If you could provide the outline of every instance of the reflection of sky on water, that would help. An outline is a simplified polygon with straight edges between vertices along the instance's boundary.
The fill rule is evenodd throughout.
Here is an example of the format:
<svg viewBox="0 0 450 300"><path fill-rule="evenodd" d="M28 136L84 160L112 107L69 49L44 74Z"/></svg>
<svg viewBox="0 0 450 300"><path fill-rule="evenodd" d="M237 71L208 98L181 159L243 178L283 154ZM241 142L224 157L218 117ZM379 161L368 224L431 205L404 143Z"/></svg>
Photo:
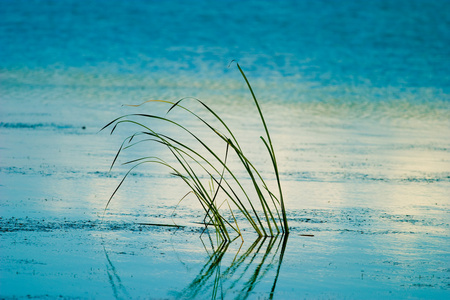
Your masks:
<svg viewBox="0 0 450 300"><path fill-rule="evenodd" d="M416 288L414 295L422 295L423 288L439 288L445 286L446 272L441 263L448 257L446 238L449 234L448 213L448 179L445 170L448 164L445 133L416 130L413 136L410 129L399 126L389 131L373 128L373 122L361 120L361 126L347 127L326 125L298 130L291 127L275 129L283 132L279 154L293 237L289 240L277 287L279 295L292 295L288 292L301 281L306 284L293 291L306 295L318 292L343 294L357 286L356 295L368 295L372 292L382 295L390 289L398 296L404 295L401 285ZM3 148L3 157L15 162L14 168L5 164L2 171L3 196L11 202L3 204L2 217L30 218L28 226L32 228L36 218L55 233L59 230L56 224L74 220L65 227L70 232L78 232L73 228L89 229L87 223L75 220L96 219L101 215L105 204L126 168L120 168L108 174L109 165L122 139L105 133L96 134L96 130L70 129L49 129L44 127L32 129L3 128L3 135L10 145L23 145L15 148ZM144 279L146 270L167 265L166 256L176 256L177 250L167 250L167 243L155 253L141 252L143 247L154 246L151 233L138 234L139 229L133 227L134 222L172 223L170 216L175 206L187 190L176 179L166 177L164 172L153 173L151 168L142 168L130 177L114 199L105 218L108 241L113 241L111 261L123 259L137 269L131 271L121 263L114 265L122 277L143 277L135 282L123 280L124 286L135 290L152 279ZM201 209L192 197L182 202L176 212L175 223L190 224L201 220ZM186 279L183 286L161 285L160 294L165 295L167 289L181 291L197 273L192 266L183 275ZM198 239L199 232L195 230L189 241L197 254L203 251ZM106 235L100 230L82 238L96 244ZM170 279L174 272L168 270L158 275L161 282ZM258 127L253 125L239 130L239 135L247 136L246 130L255 131ZM190 262L171 261L172 271ZM249 147L249 155L258 155L258 147ZM93 251L71 245L77 251L88 253ZM183 239L184 233L174 233L174 239ZM270 174L262 159L261 165L266 175ZM300 233L313 234L314 237L297 237ZM73 264L70 270L74 273L80 272ZM182 243L174 248L186 249L186 245ZM154 257L143 265L148 254ZM51 236L42 243L53 243ZM366 130L377 134L365 135ZM58 147L50 147L56 140ZM11 201L17 201L14 207Z"/></svg>
<svg viewBox="0 0 450 300"><path fill-rule="evenodd" d="M126 112L155 112L146 105L134 110L121 104L137 104L148 98L175 100L185 96L195 96L214 106L235 128L247 152L270 180L272 173L258 136L263 132L247 90L235 67L225 68L232 59L239 59L261 101L275 142L292 229L276 290L280 297L296 295L319 297L408 297L442 296L448 288L449 210L449 150L448 59L447 0L382 2L346 1L333 4L321 1L257 1L233 2L196 3L128 2L115 1L106 7L94 1L90 7L75 1L6 1L0 14L1 63L0 110L0 196L2 231L1 279L7 288L21 290L25 281L31 291L88 297L112 295L108 273L112 264L129 294L140 296L152 288L164 298L168 291L182 291L203 268L207 256L198 238L201 209L193 197L185 199L175 211L174 222L192 226L181 233L141 228L135 222L172 223L173 209L187 190L179 181L166 175L166 171L149 167L136 169L113 200L103 223L99 222L106 202L127 168L119 166L108 174L109 166L127 130L110 137L107 132L96 133L105 123ZM121 160L160 151L139 146ZM103 240L110 248L109 259L104 260L100 245ZM169 283L175 274L184 279L177 287ZM261 285L264 289L274 283L270 279Z"/></svg>

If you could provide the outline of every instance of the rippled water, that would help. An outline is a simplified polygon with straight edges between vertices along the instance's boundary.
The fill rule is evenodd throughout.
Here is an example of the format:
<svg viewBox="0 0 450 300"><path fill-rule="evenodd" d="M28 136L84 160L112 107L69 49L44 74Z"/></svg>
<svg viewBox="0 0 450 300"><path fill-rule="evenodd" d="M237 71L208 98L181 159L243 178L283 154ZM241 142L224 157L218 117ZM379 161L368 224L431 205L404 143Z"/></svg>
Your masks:
<svg viewBox="0 0 450 300"><path fill-rule="evenodd" d="M3 1L0 7L0 297L153 298L225 297L290 299L294 297L311 298L445 298L449 295L450 129L450 55L450 1L401 1L104 1ZM261 103L274 140L292 233L287 240L255 240L250 231L243 246L238 239L230 245L212 244L197 223L202 219L201 207L190 198L174 209L187 189L162 169L142 168L131 174L103 217L104 205L128 168L119 166L111 172L107 172L127 128L112 137L98 129L119 115L136 112L165 112L150 105L134 108L124 106L151 98L173 100L190 95L201 99L217 110L236 132L247 154L272 185L272 172L259 137L263 132L244 81L233 62L234 58L243 67ZM187 226L182 228L152 227L145 223L175 223ZM140 147L128 157L151 154L158 149ZM197 124L186 119L187 126L201 131Z"/></svg>
<svg viewBox="0 0 450 300"><path fill-rule="evenodd" d="M394 86L435 87L448 91L448 52L449 32L448 1L380 1L368 3L364 1L262 1L147 1L143 2L97 1L90 5L77 1L4 1L2 7L2 55L9 58L1 64L7 68L86 68L112 69L113 73L185 72L208 78L210 74L220 73L232 58L238 60L264 79L268 76L306 78L322 85L370 83L378 87Z"/></svg>

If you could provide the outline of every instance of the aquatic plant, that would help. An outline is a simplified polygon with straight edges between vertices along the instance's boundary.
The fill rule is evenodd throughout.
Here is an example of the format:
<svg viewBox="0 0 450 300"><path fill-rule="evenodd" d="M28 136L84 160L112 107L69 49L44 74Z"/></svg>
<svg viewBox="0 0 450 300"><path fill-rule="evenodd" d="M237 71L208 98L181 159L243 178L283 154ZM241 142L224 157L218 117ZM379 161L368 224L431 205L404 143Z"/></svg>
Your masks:
<svg viewBox="0 0 450 300"><path fill-rule="evenodd" d="M259 236L275 236L281 233L288 234L289 230L277 162L270 134L259 103L249 82L240 65L236 64L250 92L255 104L266 135L260 137L269 155L273 168L278 190L277 196L272 192L258 170L245 154L234 134L222 118L211 108L199 99L193 98L184 98L174 102L162 100L150 100L143 103L164 104L169 106L164 116L153 114L130 114L119 117L104 126L101 130L112 127L111 134L115 132L118 126L127 123L137 126L141 130L124 139L111 165L111 170L121 152L143 142L155 143L164 146L174 161L172 162L157 156L140 157L124 163L124 165L133 165L125 175L106 204L105 211L115 194L129 174L137 167L143 164L157 164L168 168L171 174L185 183L196 197L202 206L205 214L204 223L206 228L211 224L220 238L226 241L231 241L230 230L241 236L238 221L243 219L247 221ZM194 118L220 141L224 152L222 156L215 150L210 141L203 138L198 134L189 129L179 121L169 117L174 110L178 110ZM233 153L251 181L250 187L255 195L253 199L229 162L229 158ZM176 137L157 131L157 126L150 126L151 121L161 122L165 127L173 127L180 131L180 136ZM195 101L206 113L205 117L181 104L186 101ZM226 197L219 203L219 193Z"/></svg>

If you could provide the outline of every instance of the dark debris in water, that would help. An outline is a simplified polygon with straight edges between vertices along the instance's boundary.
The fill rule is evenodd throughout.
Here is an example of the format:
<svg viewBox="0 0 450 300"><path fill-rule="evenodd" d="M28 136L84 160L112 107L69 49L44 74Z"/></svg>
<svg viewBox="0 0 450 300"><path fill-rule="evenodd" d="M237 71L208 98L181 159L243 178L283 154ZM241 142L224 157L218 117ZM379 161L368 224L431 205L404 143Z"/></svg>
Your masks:
<svg viewBox="0 0 450 300"><path fill-rule="evenodd" d="M393 183L425 183L446 182L450 182L450 173L448 172L424 173L418 176L392 177L381 175L376 176L372 174L357 172L344 171L338 172L292 172L283 174L287 180L311 182L336 182L357 181L361 181Z"/></svg>
<svg viewBox="0 0 450 300"><path fill-rule="evenodd" d="M87 125L62 124L58 123L36 123L14 122L0 122L0 129L15 130L26 130L33 131L37 130L44 131L57 131L62 132L65 134L87 134Z"/></svg>
<svg viewBox="0 0 450 300"><path fill-rule="evenodd" d="M288 213L291 232L299 234L310 234L316 236L320 233L356 234L363 235L410 234L427 234L434 228L450 228L450 226L446 220L431 215L415 214L417 215L386 212L382 209L372 209L361 207L353 208L327 209L311 209L293 210ZM72 220L53 217L45 218L4 218L0 217L0 232L16 232L31 231L44 232L77 230L100 231L128 231L132 232L151 231L164 231L180 230L188 232L201 232L203 226L194 222L200 217L192 211L184 212L181 219L191 221L188 226L175 226L166 213L151 214L143 213L126 215L122 212L116 219L104 221L100 218L96 219ZM132 217L134 221L120 221L124 217ZM241 229L245 231L246 227Z"/></svg>
<svg viewBox="0 0 450 300"><path fill-rule="evenodd" d="M432 228L450 228L450 224L443 219L428 214L428 211L415 215L398 213L398 214L387 212L382 209L372 209L360 207L362 208L342 208L337 210L329 209L322 209L300 210L291 211L288 216L291 226L291 231L310 232L337 232L343 234L350 233L355 234L374 235L397 234L406 234L429 233Z"/></svg>
<svg viewBox="0 0 450 300"><path fill-rule="evenodd" d="M65 179L80 178L123 178L123 173L119 172L97 171L84 171L68 168L64 168L54 165L50 165L42 164L37 167L28 167L6 166L0 167L0 173L6 174L39 176L43 177L54 176L61 177ZM146 178L167 178L170 176L166 174L151 174L147 173L133 172L135 173L130 173L129 177Z"/></svg>
<svg viewBox="0 0 450 300"><path fill-rule="evenodd" d="M19 123L0 122L0 128L17 129L28 129L47 128L60 130L63 129L70 129L77 128L76 126L64 124L46 123L25 123L17 122Z"/></svg>
<svg viewBox="0 0 450 300"><path fill-rule="evenodd" d="M96 220L61 220L53 219L49 220L45 219L19 218L12 217L5 219L0 217L0 232L6 233L7 232L14 232L29 231L44 232L78 230L107 231L140 231L163 230L168 231L178 229L182 230L186 227L180 226L175 228L172 226L150 226L146 223L137 223ZM192 232L193 228L187 228Z"/></svg>

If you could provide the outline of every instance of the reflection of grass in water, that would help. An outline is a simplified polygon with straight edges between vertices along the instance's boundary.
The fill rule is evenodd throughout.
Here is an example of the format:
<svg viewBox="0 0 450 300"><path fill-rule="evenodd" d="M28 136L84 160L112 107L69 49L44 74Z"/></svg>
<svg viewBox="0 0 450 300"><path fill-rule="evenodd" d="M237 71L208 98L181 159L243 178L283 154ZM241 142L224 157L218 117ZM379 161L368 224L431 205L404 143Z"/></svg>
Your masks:
<svg viewBox="0 0 450 300"><path fill-rule="evenodd" d="M209 257L193 281L181 291L172 293L176 298L187 299L209 298L214 299L220 299L232 294L234 299L246 299L252 295L258 285L264 289L264 295L269 295L269 299L273 299L287 243L288 235L281 235L274 237L259 237L244 251L243 247L245 243L242 241L239 248L236 253L229 251L229 247L233 242L222 240L216 248L209 234L210 247L204 246L207 252ZM104 251L106 259L106 268L109 282L111 286L115 299L128 298L133 298L128 292L120 277L118 272L104 247ZM270 285L264 286L265 282L272 282ZM212 249L212 253L208 251L208 248Z"/></svg>
<svg viewBox="0 0 450 300"><path fill-rule="evenodd" d="M124 285L123 284L121 279L113 263L110 259L105 247L103 247L105 255L107 262L107 270L108 280L110 284L113 291L114 297L116 299L128 298L129 299L131 298Z"/></svg>
<svg viewBox="0 0 450 300"><path fill-rule="evenodd" d="M270 270L274 270L273 283L270 288L269 299L273 298L282 262L287 242L287 236L283 236L271 238L260 237L253 243L239 256L243 243L231 263L224 262L224 257L229 247L230 243L226 241L222 241L209 258L194 280L178 295L181 298L195 299L203 295L211 295L211 299L221 298L225 297L227 292L232 292L235 299L245 299L249 297L258 284L268 275Z"/></svg>
<svg viewBox="0 0 450 300"><path fill-rule="evenodd" d="M271 160L278 187L278 196L272 193L258 170L248 159L230 128L216 112L200 100L189 98L206 110L206 118L180 104L188 98L174 102L159 100L151 100L146 102L170 105L165 116L146 114L133 114L120 117L107 124L103 129L112 126L111 134L115 131L118 125L128 123L139 127L142 132L137 132L125 139L115 157L111 167L112 168L121 152L143 142L151 142L164 146L177 163L170 163L166 160L156 156L141 157L124 163L133 165L123 178L106 205L106 209L114 195L132 170L138 166L149 163L163 166L169 169L172 175L182 180L201 203L205 213L204 222L206 226L212 224L223 241L231 241L229 229L240 235L237 212L252 226L259 236L275 236L281 232L288 234L288 226L276 158L269 132L262 111L249 82L241 67L237 64L239 70L245 81L254 101L264 128L265 136L260 137L266 148ZM168 117L169 113L174 110L178 110L200 121L214 136L220 140L226 155L222 158L212 147L211 143L178 122ZM254 204L250 195L236 175L236 171L229 166L228 159L233 154L250 179L253 192L258 201ZM182 136L174 137L158 131L143 121L155 121L160 122L167 127L173 127L182 132ZM224 200L220 203L218 197L219 193L223 194ZM189 138L190 142L185 142L182 138ZM257 202L260 211L256 207Z"/></svg>

